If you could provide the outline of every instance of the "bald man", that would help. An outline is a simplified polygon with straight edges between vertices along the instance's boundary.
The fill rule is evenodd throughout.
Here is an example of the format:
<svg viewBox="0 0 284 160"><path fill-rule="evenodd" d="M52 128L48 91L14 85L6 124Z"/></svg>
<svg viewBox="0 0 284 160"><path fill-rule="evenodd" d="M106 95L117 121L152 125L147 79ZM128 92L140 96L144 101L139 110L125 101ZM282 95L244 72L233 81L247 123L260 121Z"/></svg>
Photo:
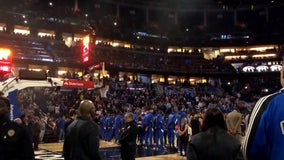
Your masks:
<svg viewBox="0 0 284 160"><path fill-rule="evenodd" d="M266 96L259 99L254 108L250 116L249 122L244 142L243 150L244 154L248 160L284 160L284 154L283 150L284 146L284 62L281 71L280 77L282 88L281 90L275 93Z"/></svg>
<svg viewBox="0 0 284 160"><path fill-rule="evenodd" d="M67 127L67 131L66 136L64 142L63 151L63 155L65 159L66 160L100 160L101 158L99 152L99 136L100 130L98 125L94 122L92 118L92 114L94 113L94 105L92 101L88 100L82 100L79 106L79 115L76 120L75 120Z"/></svg>

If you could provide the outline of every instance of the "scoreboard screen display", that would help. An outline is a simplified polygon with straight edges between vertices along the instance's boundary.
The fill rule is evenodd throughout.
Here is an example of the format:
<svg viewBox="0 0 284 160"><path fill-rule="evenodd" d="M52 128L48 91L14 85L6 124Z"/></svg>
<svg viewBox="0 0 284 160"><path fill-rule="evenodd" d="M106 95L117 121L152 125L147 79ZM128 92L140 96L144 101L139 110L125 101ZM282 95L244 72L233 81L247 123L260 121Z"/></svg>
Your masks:
<svg viewBox="0 0 284 160"><path fill-rule="evenodd" d="M89 61L89 44L90 40L89 36L87 36L83 38L83 42L82 57L82 62L85 63Z"/></svg>
<svg viewBox="0 0 284 160"><path fill-rule="evenodd" d="M12 54L11 50L6 48L0 48L0 72L1 74L10 73L11 71Z"/></svg>

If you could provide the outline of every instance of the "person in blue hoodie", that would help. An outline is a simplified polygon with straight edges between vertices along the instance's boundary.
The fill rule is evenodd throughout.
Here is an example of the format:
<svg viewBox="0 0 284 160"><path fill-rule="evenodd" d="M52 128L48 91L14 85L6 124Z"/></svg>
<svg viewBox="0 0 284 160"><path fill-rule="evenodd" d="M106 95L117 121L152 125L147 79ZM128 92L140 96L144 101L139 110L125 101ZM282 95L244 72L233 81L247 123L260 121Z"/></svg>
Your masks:
<svg viewBox="0 0 284 160"><path fill-rule="evenodd" d="M284 146L284 63L281 71L280 78L281 84L283 88L279 91L275 93L265 96L259 99L254 107L249 119L249 123L248 125L243 147L243 152L247 160L284 160L284 154L283 150Z"/></svg>

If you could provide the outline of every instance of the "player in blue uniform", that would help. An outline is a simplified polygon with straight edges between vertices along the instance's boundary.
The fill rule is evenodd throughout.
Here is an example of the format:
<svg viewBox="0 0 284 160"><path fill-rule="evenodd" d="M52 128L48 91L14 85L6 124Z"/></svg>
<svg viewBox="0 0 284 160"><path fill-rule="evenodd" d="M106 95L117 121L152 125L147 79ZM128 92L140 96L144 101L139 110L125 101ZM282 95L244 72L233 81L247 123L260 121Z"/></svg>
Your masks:
<svg viewBox="0 0 284 160"><path fill-rule="evenodd" d="M106 115L104 112L102 116L100 119L101 125L100 123L101 133L100 131L101 138L102 140L106 140Z"/></svg>
<svg viewBox="0 0 284 160"><path fill-rule="evenodd" d="M119 137L121 132L122 126L123 128L124 122L123 116L120 112L115 116L114 123L114 135L115 143L118 143Z"/></svg>
<svg viewBox="0 0 284 160"><path fill-rule="evenodd" d="M114 117L114 113L110 113L106 118L106 132L105 130L106 134L106 141L111 141L113 135L114 129L114 123L115 119Z"/></svg>
<svg viewBox="0 0 284 160"><path fill-rule="evenodd" d="M167 121L167 125L168 139L168 144L169 142L170 149L174 149L174 140L175 136L174 134L175 128L176 116L175 112L171 112L168 117Z"/></svg>
<svg viewBox="0 0 284 160"><path fill-rule="evenodd" d="M284 146L284 65L283 63L281 74L281 84L283 88L280 91L270 95L263 97L259 99L254 108L250 116L249 123L246 134L244 142L243 150L244 154L248 160L284 160L284 154L283 150Z"/></svg>
<svg viewBox="0 0 284 160"><path fill-rule="evenodd" d="M153 126L153 122L154 118L153 113L153 109L150 109L146 114L144 118L142 120L143 126L144 124L145 132L144 138L145 140L145 145L148 149L148 147L153 147L153 130L154 132Z"/></svg>
<svg viewBox="0 0 284 160"><path fill-rule="evenodd" d="M161 110L159 110L156 115L154 119L154 127L156 131L155 134L156 143L157 149L165 150L163 149L165 149L164 145L164 141L163 137L165 129L165 125L164 116Z"/></svg>

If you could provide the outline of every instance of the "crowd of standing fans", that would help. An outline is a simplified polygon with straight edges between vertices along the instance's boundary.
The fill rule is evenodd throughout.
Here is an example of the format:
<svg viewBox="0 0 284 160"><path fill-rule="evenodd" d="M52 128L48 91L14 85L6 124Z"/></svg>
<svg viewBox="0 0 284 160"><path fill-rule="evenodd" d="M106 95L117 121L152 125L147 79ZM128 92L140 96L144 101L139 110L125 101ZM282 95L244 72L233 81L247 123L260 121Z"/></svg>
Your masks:
<svg viewBox="0 0 284 160"><path fill-rule="evenodd" d="M85 153L84 146L90 146L95 145L96 150L92 150L89 155L99 158L99 140L112 141L121 145L121 159L135 159L136 144L145 149L166 151L170 150L179 152L181 156L187 156L190 160L194 159L205 160L210 157L214 159L244 159L241 149L241 144L247 128L249 129L245 138L245 156L253 160L255 155L264 154L268 159L272 157L272 152L276 152L277 148L270 152L256 153L260 149L266 149L261 144L271 143L271 135L267 133L266 128L259 128L268 125L268 120L272 119L271 115L276 113L273 107L281 104L282 91L274 96L269 96L264 100L260 98L263 93L255 92L248 82L244 84L245 88L233 87L228 91L220 85L204 84L193 86L178 83L174 85L156 84L144 84L136 81L127 86L126 81L119 81L115 78L110 78L107 83L109 87L108 92L102 96L100 89L88 90L75 90L64 92L57 88L39 88L19 91L19 104L24 114L19 118L15 119L15 122L23 124L27 130L27 134L34 144L34 150L38 150L38 144L42 142L64 142L64 148L63 155L68 159L79 157L81 153ZM79 135L84 137L87 130L94 134L93 139L85 142L81 152L72 152L75 147L81 147L75 144L81 139L74 139ZM271 131L282 139L283 133L283 120L277 113L279 124L278 131ZM262 111L263 117L256 110L255 106L265 107ZM266 136L263 143L259 144L260 135ZM255 115L250 119L249 114L253 108ZM283 87L284 85L282 72L281 77ZM84 133L80 133L83 127ZM8 134L12 134L9 129Z"/></svg>

